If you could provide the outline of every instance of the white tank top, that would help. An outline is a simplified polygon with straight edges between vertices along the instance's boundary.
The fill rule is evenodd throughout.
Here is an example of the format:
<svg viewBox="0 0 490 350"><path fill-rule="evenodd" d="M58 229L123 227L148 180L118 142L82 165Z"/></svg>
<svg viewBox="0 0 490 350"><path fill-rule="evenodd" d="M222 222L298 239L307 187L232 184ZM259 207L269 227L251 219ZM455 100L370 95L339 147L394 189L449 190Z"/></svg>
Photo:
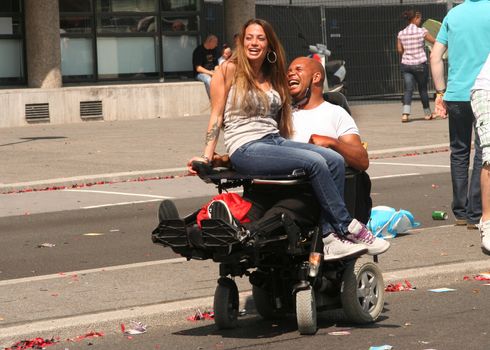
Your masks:
<svg viewBox="0 0 490 350"><path fill-rule="evenodd" d="M267 113L265 113L265 108L261 107L257 115L248 115L239 108L233 108L232 104L235 88L233 85L229 91L224 113L224 139L226 150L230 156L241 146L251 141L257 140L269 134L278 133L278 123L280 118L279 113L281 106L281 99L279 94L276 90L272 89L266 92L269 104ZM259 98L256 96L257 103L259 103Z"/></svg>

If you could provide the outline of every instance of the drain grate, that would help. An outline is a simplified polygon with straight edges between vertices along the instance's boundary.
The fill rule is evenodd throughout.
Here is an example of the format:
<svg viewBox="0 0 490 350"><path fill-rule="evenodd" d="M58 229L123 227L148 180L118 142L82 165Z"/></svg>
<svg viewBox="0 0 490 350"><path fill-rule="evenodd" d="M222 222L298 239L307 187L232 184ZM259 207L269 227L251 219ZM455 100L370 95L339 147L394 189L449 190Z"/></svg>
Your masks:
<svg viewBox="0 0 490 350"><path fill-rule="evenodd" d="M84 120L99 119L103 118L103 114L102 101L81 101L80 104L80 117Z"/></svg>
<svg viewBox="0 0 490 350"><path fill-rule="evenodd" d="M41 122L50 122L49 105L48 103L36 103L34 104L26 104L25 107L25 115L26 121L30 123Z"/></svg>

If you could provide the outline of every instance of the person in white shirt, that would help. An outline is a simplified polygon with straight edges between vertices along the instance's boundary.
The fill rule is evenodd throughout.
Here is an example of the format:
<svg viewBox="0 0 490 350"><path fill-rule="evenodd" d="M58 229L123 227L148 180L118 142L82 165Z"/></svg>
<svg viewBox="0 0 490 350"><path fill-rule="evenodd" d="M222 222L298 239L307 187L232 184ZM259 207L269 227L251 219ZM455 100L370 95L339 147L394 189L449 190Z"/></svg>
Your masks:
<svg viewBox="0 0 490 350"><path fill-rule="evenodd" d="M294 133L291 140L302 142L309 142L321 146L331 148L343 156L346 163L353 168L363 171L369 167L368 153L362 144L358 129L353 119L345 109L325 101L323 97L323 83L325 76L323 66L316 60L305 57L299 57L291 62L288 71L289 90L294 102L293 115L293 125Z"/></svg>
<svg viewBox="0 0 490 350"><path fill-rule="evenodd" d="M484 252L490 253L490 52L486 61L475 81L475 83L471 91L471 105L476 121L476 129L480 138L482 150L482 168L480 177L481 181L482 215L478 226L481 234L481 245Z"/></svg>

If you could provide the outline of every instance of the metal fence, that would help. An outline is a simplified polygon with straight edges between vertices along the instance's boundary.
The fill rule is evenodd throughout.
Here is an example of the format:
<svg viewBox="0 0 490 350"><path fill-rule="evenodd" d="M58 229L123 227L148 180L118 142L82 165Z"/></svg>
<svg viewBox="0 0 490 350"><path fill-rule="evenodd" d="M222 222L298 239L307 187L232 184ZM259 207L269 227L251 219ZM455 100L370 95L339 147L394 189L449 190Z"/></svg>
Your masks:
<svg viewBox="0 0 490 350"><path fill-rule="evenodd" d="M324 1L316 0L256 0L256 16L267 20L273 25L285 48L289 60L308 54L307 43L298 36L300 32L307 38L308 44L325 43L332 52L331 59L341 59L346 61L347 75L347 93L351 99L372 98L376 97L383 98L399 97L403 92L403 83L399 67L400 58L396 50L396 34L407 25L401 16L402 12L411 8L421 11L424 19L430 18L442 21L449 8L458 3L451 1L420 1L387 0L383 1L367 0ZM202 22L206 31L216 33L220 38L223 34L223 10L221 1L205 1Z"/></svg>

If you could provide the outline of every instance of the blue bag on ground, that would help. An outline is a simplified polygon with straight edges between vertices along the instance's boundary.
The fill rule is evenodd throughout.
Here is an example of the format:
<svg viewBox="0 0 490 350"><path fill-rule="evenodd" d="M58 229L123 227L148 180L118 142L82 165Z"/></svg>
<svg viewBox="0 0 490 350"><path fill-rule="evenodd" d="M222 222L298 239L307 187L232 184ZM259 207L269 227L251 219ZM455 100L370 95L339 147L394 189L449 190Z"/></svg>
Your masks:
<svg viewBox="0 0 490 350"><path fill-rule="evenodd" d="M384 238L394 238L397 234L406 232L408 230L420 226L420 223L415 221L413 216L409 211L401 209L397 211L393 208L385 206L377 206L372 208L371 215L367 226L372 233L377 237Z"/></svg>

